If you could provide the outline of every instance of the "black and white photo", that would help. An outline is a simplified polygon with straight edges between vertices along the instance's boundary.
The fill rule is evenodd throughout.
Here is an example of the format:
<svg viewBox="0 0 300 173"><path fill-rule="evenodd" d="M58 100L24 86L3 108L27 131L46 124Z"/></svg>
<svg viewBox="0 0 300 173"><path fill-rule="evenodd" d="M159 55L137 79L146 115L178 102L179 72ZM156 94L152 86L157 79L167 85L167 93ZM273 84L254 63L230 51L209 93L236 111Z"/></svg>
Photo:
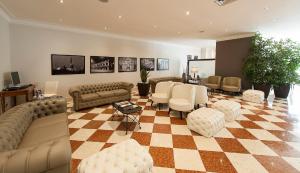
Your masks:
<svg viewBox="0 0 300 173"><path fill-rule="evenodd" d="M51 63L52 75L56 75L75 74L85 74L85 56L77 55L66 55L52 54L51 57Z"/></svg>
<svg viewBox="0 0 300 173"><path fill-rule="evenodd" d="M159 58L157 60L157 70L169 70L169 59Z"/></svg>
<svg viewBox="0 0 300 173"><path fill-rule="evenodd" d="M119 57L118 60L118 72L133 72L137 71L137 58L133 57Z"/></svg>
<svg viewBox="0 0 300 173"><path fill-rule="evenodd" d="M115 57L101 56L91 56L90 59L90 73L114 73L115 63Z"/></svg>
<svg viewBox="0 0 300 173"><path fill-rule="evenodd" d="M154 71L155 69L155 59L153 58L140 58L140 70L144 69L148 71Z"/></svg>

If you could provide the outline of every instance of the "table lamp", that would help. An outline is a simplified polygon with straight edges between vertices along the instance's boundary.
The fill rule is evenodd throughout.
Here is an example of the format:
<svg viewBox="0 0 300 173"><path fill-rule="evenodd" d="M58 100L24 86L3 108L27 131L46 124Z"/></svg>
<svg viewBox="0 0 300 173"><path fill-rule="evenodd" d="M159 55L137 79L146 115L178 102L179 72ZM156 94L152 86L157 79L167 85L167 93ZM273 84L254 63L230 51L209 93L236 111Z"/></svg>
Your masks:
<svg viewBox="0 0 300 173"><path fill-rule="evenodd" d="M194 73L194 80L196 77L196 73L198 73L199 69L196 67L192 67L191 72Z"/></svg>

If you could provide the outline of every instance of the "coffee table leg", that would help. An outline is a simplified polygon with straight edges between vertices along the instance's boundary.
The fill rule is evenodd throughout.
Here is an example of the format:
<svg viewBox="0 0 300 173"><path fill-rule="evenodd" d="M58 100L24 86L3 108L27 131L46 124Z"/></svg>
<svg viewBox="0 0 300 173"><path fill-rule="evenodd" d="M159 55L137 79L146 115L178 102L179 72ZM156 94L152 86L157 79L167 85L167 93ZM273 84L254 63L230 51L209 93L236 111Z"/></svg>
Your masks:
<svg viewBox="0 0 300 173"><path fill-rule="evenodd" d="M126 119L126 134L127 136L128 128L128 115L125 115Z"/></svg>

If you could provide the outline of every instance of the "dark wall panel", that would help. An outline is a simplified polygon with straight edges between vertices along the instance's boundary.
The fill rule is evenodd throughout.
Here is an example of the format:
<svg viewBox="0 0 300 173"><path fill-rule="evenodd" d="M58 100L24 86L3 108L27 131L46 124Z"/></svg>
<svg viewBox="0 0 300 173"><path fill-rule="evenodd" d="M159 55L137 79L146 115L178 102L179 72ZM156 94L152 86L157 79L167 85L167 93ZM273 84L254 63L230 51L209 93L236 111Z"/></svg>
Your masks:
<svg viewBox="0 0 300 173"><path fill-rule="evenodd" d="M231 76L240 77L242 78L242 85L243 89L245 89L250 88L250 87L247 81L243 78L242 71L243 64L249 53L251 42L251 37L246 37L248 38L243 38L230 40L222 41L217 42L216 47L216 75L219 75L225 77Z"/></svg>

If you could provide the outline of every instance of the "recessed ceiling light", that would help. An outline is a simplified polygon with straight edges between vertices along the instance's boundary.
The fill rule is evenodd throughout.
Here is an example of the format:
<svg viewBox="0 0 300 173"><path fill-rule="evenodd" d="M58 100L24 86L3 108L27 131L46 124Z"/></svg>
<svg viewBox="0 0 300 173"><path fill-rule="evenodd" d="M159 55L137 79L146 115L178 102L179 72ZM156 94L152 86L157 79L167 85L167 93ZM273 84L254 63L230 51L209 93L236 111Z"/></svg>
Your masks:
<svg viewBox="0 0 300 173"><path fill-rule="evenodd" d="M63 3L64 3L64 0L61 0L58 2Z"/></svg>
<svg viewBox="0 0 300 173"><path fill-rule="evenodd" d="M190 15L190 11L186 11L186 14L187 16Z"/></svg>
<svg viewBox="0 0 300 173"><path fill-rule="evenodd" d="M153 29L154 27L156 30L157 26L158 25L153 25Z"/></svg>
<svg viewBox="0 0 300 173"><path fill-rule="evenodd" d="M263 10L268 11L269 9L269 7L267 6L263 8L265 9Z"/></svg>
<svg viewBox="0 0 300 173"><path fill-rule="evenodd" d="M180 30L179 32L178 30L177 34L181 34Z"/></svg>
<svg viewBox="0 0 300 173"><path fill-rule="evenodd" d="M108 30L108 27L106 26L105 25L104 30Z"/></svg>
<svg viewBox="0 0 300 173"><path fill-rule="evenodd" d="M118 19L122 19L122 16L120 15L119 14Z"/></svg>
<svg viewBox="0 0 300 173"><path fill-rule="evenodd" d="M212 25L214 23L211 21L209 21L209 25Z"/></svg>

